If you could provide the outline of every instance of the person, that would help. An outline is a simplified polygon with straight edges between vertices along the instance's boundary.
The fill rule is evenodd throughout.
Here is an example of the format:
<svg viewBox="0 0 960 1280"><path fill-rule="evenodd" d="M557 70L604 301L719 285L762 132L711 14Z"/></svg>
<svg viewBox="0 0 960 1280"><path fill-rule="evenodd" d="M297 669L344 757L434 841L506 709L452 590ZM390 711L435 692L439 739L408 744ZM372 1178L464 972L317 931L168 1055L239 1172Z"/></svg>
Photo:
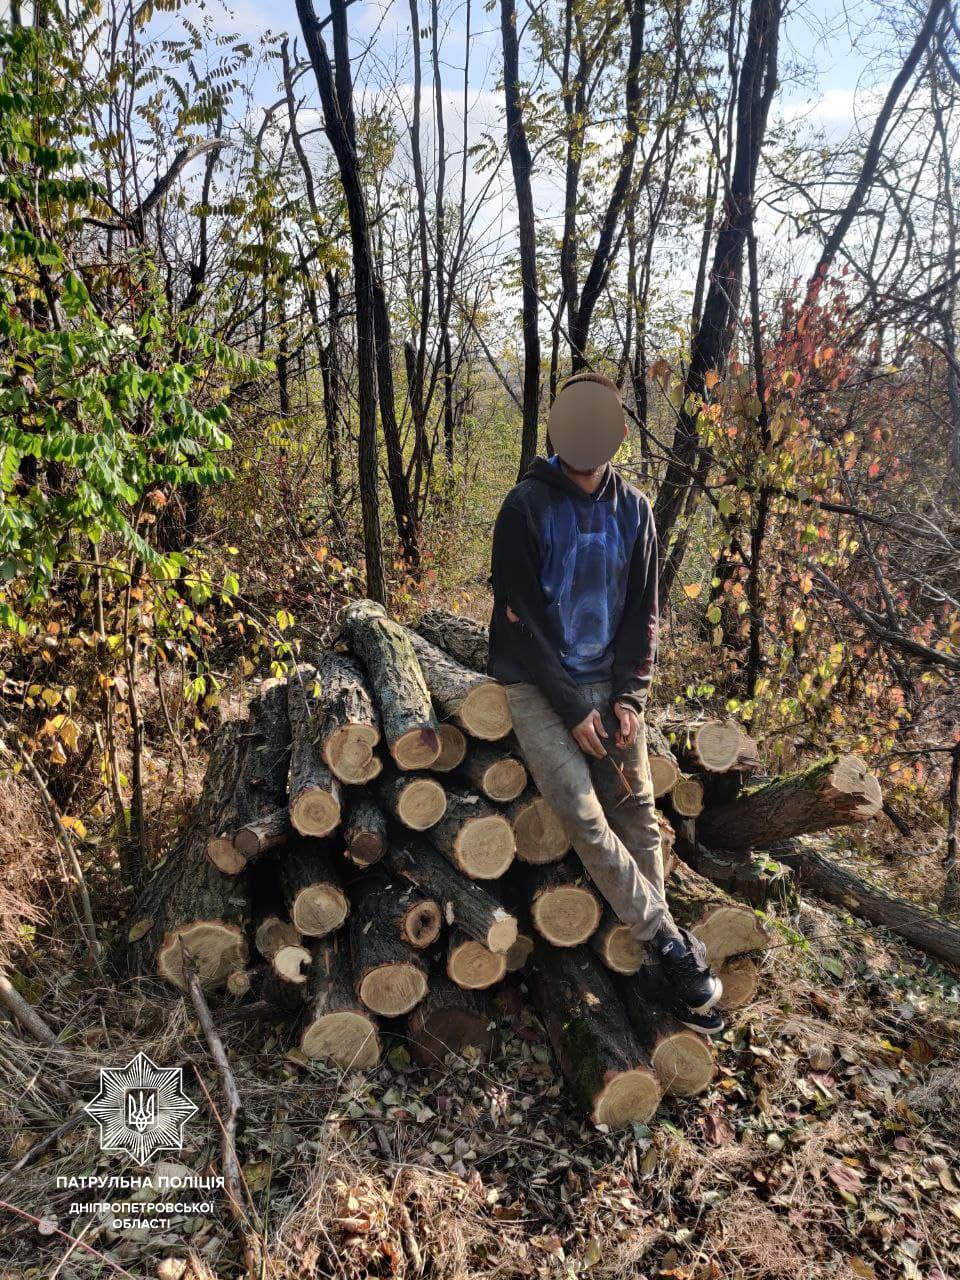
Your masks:
<svg viewBox="0 0 960 1280"><path fill-rule="evenodd" d="M703 1034L717 1034L724 1025L715 1007L723 986L707 965L703 945L674 923L665 897L659 832L645 739L644 713L658 642L657 537L649 501L611 466L611 460L626 437L625 415L617 386L604 376L587 371L565 380L549 417L549 436L557 453L549 459L539 457L505 498L495 524L492 548L493 612L490 625L489 674L504 683L517 740L536 786L556 812L588 874L621 921L654 952L673 1011L682 1022Z"/></svg>

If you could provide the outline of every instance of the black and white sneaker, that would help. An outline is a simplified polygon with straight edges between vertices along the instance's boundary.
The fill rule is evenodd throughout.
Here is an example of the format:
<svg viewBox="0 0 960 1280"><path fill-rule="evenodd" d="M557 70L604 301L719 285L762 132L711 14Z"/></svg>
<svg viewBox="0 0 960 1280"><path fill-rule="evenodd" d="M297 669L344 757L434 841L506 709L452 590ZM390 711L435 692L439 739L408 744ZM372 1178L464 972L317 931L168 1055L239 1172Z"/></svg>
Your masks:
<svg viewBox="0 0 960 1280"><path fill-rule="evenodd" d="M708 1014L723 993L722 982L712 973L706 962L704 946L684 929L681 937L674 936L657 946L660 967L678 1002L694 1014Z"/></svg>
<svg viewBox="0 0 960 1280"><path fill-rule="evenodd" d="M725 1022L716 1008L704 1014L696 1012L678 1005L672 1011L675 1018L685 1027L706 1037L713 1037L718 1036L725 1030Z"/></svg>

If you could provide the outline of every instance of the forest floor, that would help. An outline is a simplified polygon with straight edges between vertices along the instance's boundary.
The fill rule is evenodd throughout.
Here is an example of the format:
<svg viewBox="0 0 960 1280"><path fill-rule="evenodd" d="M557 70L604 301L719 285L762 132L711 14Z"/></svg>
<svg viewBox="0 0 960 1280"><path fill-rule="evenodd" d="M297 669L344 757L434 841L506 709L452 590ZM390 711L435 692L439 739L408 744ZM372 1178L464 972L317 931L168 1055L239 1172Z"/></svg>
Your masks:
<svg viewBox="0 0 960 1280"><path fill-rule="evenodd" d="M947 1280L960 1274L960 1176L955 1163L960 1127L960 986L949 975L881 932L808 900L797 917L798 939L766 954L759 1000L731 1018L719 1050L719 1075L710 1091L692 1100L667 1099L650 1125L619 1134L601 1133L575 1115L554 1069L550 1052L516 985L502 1003L500 1050L488 1061L462 1061L431 1077L413 1069L398 1033L382 1066L370 1075L341 1078L301 1057L292 1027L273 1021L232 1023L223 1034L246 1111L241 1153L250 1202L248 1225L266 1244L265 1277L285 1277L669 1277L673 1280L801 1280L816 1277ZM32 1214L39 1224L6 1209L0 1216L0 1276L7 1280L47 1277L126 1276L205 1280L243 1275L234 1227L224 1205L159 1232L115 1232L95 1215L71 1218L70 1205L84 1193L56 1187L57 1177L124 1172L122 1158L99 1152L96 1127L84 1117L28 1168L10 1178L4 1172L88 1099L102 1064L122 1065L140 1049L162 1064L180 1064L200 1111L186 1126L180 1162L197 1174L218 1170L217 1124L199 1079L219 1106L220 1092L204 1041L185 1001L159 986L101 987L86 970L65 965L53 976L48 954L42 972L23 969L49 1022L70 1032L56 1049L31 1048L1 1025L0 1202ZM828 851L841 858L847 845L835 836Z"/></svg>

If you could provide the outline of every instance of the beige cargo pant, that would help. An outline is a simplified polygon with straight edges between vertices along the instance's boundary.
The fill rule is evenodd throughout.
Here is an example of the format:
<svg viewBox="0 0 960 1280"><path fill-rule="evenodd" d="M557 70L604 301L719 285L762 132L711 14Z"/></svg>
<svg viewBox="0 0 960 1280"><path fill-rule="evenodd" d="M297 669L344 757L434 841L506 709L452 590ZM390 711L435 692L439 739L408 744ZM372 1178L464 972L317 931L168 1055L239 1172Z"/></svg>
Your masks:
<svg viewBox="0 0 960 1280"><path fill-rule="evenodd" d="M638 941L649 941L663 924L672 923L665 900L660 835L656 817L643 720L634 746L623 751L614 744L615 724L610 706L611 688L609 681L580 687L601 715L609 737L603 741L609 756L602 759L586 756L544 695L532 684L518 683L505 686L514 730L535 786L554 809L592 880L622 922L628 925ZM615 764L621 769L633 795L629 797Z"/></svg>

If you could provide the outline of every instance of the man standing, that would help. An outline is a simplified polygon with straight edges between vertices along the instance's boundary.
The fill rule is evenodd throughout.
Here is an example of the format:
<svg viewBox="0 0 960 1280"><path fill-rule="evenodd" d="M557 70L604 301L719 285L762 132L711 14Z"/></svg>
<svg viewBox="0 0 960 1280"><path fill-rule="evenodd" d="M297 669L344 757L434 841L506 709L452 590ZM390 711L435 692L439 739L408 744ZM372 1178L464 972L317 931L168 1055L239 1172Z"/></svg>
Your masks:
<svg viewBox="0 0 960 1280"><path fill-rule="evenodd" d="M643 714L658 646L657 535L649 501L614 470L610 462L627 435L623 407L616 384L601 375L583 372L565 381L551 411L548 430L557 454L549 461L539 457L505 499L495 525L492 558L494 606L490 629L489 673L505 685L516 735L536 786L557 813L589 875L621 921L656 954L678 1018L703 1034L717 1034L724 1025L714 1008L723 988L706 963L702 945L673 922L664 894L661 849L646 747Z"/></svg>

